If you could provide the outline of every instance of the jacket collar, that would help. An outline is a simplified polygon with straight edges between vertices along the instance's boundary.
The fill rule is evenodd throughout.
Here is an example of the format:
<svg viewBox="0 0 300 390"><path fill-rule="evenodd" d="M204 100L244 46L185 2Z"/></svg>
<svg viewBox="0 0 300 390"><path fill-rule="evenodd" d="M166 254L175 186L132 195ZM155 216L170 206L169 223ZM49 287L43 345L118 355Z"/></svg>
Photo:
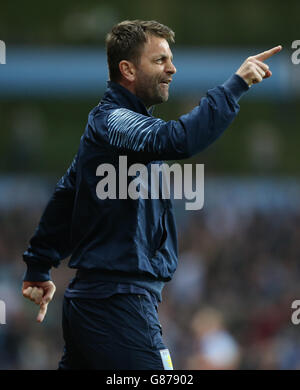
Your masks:
<svg viewBox="0 0 300 390"><path fill-rule="evenodd" d="M115 105L119 107L126 108L141 114L149 116L152 116L153 108L155 107L151 107L148 111L147 109L141 100L127 89L116 82L108 81L107 84L107 88L105 93L100 103L101 105L106 103Z"/></svg>

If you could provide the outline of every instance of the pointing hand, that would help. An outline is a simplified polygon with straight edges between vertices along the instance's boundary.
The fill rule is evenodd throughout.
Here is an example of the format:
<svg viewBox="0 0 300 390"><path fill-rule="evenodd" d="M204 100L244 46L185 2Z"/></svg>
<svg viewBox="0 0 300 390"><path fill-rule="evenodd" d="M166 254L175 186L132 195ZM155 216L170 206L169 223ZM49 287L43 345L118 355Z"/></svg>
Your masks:
<svg viewBox="0 0 300 390"><path fill-rule="evenodd" d="M276 54L282 50L282 46L279 45L273 48L253 56L248 57L237 71L236 74L243 78L249 87L253 84L259 83L264 79L268 78L273 74L270 70L268 65L263 62L275 54Z"/></svg>

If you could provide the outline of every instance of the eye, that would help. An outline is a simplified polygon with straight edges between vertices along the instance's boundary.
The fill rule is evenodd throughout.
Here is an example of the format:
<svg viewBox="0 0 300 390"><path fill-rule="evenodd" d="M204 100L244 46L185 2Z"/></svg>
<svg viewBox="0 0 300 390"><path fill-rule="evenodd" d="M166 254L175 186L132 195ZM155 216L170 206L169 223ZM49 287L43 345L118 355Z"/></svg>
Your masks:
<svg viewBox="0 0 300 390"><path fill-rule="evenodd" d="M158 64L163 63L163 58L160 58L156 60L156 63L160 63Z"/></svg>

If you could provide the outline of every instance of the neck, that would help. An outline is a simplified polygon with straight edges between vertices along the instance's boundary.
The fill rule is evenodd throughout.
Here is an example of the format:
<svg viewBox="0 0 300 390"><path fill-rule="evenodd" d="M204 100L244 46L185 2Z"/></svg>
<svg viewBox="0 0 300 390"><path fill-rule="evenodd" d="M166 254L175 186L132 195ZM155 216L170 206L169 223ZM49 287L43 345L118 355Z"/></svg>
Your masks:
<svg viewBox="0 0 300 390"><path fill-rule="evenodd" d="M136 90L136 89L132 83L125 79L121 79L120 81L117 81L120 85L128 90L133 94L139 98L148 110L152 105L151 104L147 104L141 97L137 95Z"/></svg>
<svg viewBox="0 0 300 390"><path fill-rule="evenodd" d="M136 95L136 92L134 87L131 83L126 80L123 79L119 81L116 81L122 86L127 89L132 93L135 95Z"/></svg>

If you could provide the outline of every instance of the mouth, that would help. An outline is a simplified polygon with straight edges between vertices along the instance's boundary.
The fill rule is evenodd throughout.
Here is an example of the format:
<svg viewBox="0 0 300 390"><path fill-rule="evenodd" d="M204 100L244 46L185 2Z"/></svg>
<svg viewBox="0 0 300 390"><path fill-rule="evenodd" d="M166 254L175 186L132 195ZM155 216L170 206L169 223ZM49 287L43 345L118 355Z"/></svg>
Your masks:
<svg viewBox="0 0 300 390"><path fill-rule="evenodd" d="M159 83L165 86L169 86L169 84L170 84L172 80L171 79L167 79L162 81Z"/></svg>

